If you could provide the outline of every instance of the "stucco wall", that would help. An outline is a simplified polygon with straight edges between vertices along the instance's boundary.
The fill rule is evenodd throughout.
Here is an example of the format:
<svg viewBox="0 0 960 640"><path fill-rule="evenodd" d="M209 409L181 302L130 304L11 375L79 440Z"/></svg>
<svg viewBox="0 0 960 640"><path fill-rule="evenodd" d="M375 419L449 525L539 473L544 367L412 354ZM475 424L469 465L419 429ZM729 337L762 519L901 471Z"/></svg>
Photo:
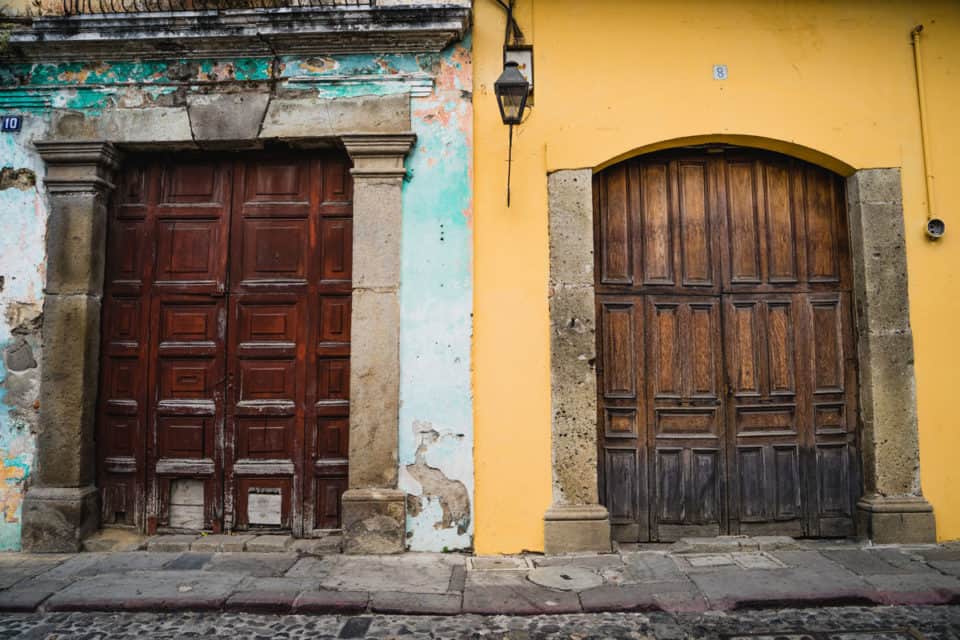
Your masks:
<svg viewBox="0 0 960 640"><path fill-rule="evenodd" d="M634 154L676 144L720 140L774 149L820 163L846 175L856 169L900 166L902 173L912 324L914 330L923 492L935 507L939 539L960 538L960 494L949 489L960 481L960 469L953 461L960 439L953 399L960 342L952 325L960 309L960 258L955 250L960 199L960 161L951 151L960 144L960 126L953 114L960 95L960 9L955 2L906 2L780 3L736 1L667 3L647 1L518 0L517 18L535 53L535 103L525 123L514 131L512 207L505 206L507 130L500 122L492 86L502 67L503 13L494 2L475 3L475 298L475 401L478 528L475 547L482 553L543 549L543 513L551 502L548 277L547 173L560 169L599 168ZM919 122L909 31L921 22L931 146L935 212L947 221L947 236L933 244L924 235L925 208ZM713 64L727 64L728 80L713 80Z"/></svg>
<svg viewBox="0 0 960 640"><path fill-rule="evenodd" d="M401 280L401 341L400 488L409 491L407 541L411 549L438 550L470 547L473 530L472 418L470 380L472 309L471 166L472 162L471 45L469 37L438 54L355 55L174 61L65 63L0 66L0 112L25 114L24 131L2 136L2 166L33 171L42 179L42 165L29 143L48 136L54 112L75 111L74 118L60 118L61 126L88 127L92 118L111 110L110 123L128 123L136 139L149 141L151 137L190 140L187 121L167 116L196 93L269 85L286 94L334 99L410 93L412 127L418 139L407 159L408 177L403 186L403 228ZM19 506L34 454L35 388L23 382L39 380L35 367L10 373L11 349L18 363L23 364L22 344L28 345L35 360L40 361L38 335L18 336L16 330L38 313L44 277L45 196L29 183L0 189L0 206L9 230L0 240L0 272L5 282L0 293L0 348L6 349L8 366L0 369L0 399L6 403L0 409L0 504L3 510L0 550L19 547ZM159 135L157 127L187 127Z"/></svg>
<svg viewBox="0 0 960 640"><path fill-rule="evenodd" d="M43 199L38 196L35 180L40 170L39 160L21 145L16 137L6 135L0 138L0 155L3 159L0 169L0 207L4 228L0 238L0 365L0 551L19 548L21 509L25 484L29 479L34 457L40 356L39 333L43 285L45 276L43 243L46 215ZM37 129L34 124L21 135L29 135Z"/></svg>

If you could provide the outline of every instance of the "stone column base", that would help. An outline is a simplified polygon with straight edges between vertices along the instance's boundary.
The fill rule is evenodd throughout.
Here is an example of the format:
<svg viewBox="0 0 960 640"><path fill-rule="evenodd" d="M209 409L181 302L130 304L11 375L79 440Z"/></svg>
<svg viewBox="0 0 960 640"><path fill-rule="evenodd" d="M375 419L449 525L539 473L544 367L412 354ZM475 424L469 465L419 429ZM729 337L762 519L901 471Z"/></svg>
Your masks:
<svg viewBox="0 0 960 640"><path fill-rule="evenodd" d="M936 543L935 519L932 506L921 496L888 496L873 495L863 497L857 504L858 536L880 544L899 543Z"/></svg>
<svg viewBox="0 0 960 640"><path fill-rule="evenodd" d="M27 493L22 504L22 546L24 551L36 553L72 553L80 551L83 539L96 531L99 524L99 493L94 486L78 488L63 488L33 487Z"/></svg>
<svg viewBox="0 0 960 640"><path fill-rule="evenodd" d="M405 518L406 494L402 491L394 489L350 489L342 495L342 510L343 552L349 554L388 554L404 552L406 539Z"/></svg>
<svg viewBox="0 0 960 640"><path fill-rule="evenodd" d="M546 554L555 554L587 551L602 552L611 552L610 524L607 509L600 505L554 505L547 510L544 517L544 549Z"/></svg>

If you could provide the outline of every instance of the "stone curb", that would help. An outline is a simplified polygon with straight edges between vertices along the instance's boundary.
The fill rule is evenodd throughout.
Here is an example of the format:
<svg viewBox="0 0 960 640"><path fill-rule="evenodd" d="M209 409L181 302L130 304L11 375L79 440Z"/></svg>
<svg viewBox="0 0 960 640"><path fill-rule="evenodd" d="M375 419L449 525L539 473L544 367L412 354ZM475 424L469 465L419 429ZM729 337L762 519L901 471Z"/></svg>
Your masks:
<svg viewBox="0 0 960 640"><path fill-rule="evenodd" d="M293 604L293 612L299 614L343 614L347 615L365 613L369 602L369 594L365 592L341 591L310 591L299 593Z"/></svg>
<svg viewBox="0 0 960 640"><path fill-rule="evenodd" d="M274 614L286 614L292 612L294 603L298 596L297 592L271 591L264 591L246 591L233 594L226 600L224 608L226 611Z"/></svg>
<svg viewBox="0 0 960 640"><path fill-rule="evenodd" d="M29 592L22 598L16 597L0 600L0 612L9 613L93 611L146 612L226 611L277 614L323 614L356 615L366 613L447 616L465 614L522 616L552 614L622 612L659 612L670 613L772 609L798 609L831 606L879 606L960 605L960 594L942 588L928 591L855 593L815 593L744 600L734 598L705 602L699 597L676 599L657 596L635 598L625 597L608 601L589 600L583 601L574 593L556 591L556 599L546 602L518 598L509 603L481 598L469 591L463 598L458 593L428 594L401 592L277 591L246 591L193 598L122 598L108 597L93 599Z"/></svg>

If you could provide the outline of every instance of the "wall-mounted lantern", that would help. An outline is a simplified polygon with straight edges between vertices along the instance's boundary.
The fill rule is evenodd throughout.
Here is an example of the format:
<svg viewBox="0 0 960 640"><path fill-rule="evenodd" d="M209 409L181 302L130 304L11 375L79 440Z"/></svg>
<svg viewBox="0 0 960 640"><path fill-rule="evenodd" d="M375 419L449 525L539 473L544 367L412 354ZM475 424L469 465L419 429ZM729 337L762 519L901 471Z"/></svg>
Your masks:
<svg viewBox="0 0 960 640"><path fill-rule="evenodd" d="M507 61L504 65L504 70L494 84L495 91L503 123L511 126L520 124L523 116L530 90L530 84L520 71L518 61Z"/></svg>
<svg viewBox="0 0 960 640"><path fill-rule="evenodd" d="M523 33L513 16L514 7L516 0L495 0L507 13L506 29L504 39L504 63L502 72L493 85L503 123L509 126L508 166L507 181L507 207L510 207L510 183L512 164L512 149L513 127L522 123L524 114L532 88L533 55L532 46L525 44Z"/></svg>

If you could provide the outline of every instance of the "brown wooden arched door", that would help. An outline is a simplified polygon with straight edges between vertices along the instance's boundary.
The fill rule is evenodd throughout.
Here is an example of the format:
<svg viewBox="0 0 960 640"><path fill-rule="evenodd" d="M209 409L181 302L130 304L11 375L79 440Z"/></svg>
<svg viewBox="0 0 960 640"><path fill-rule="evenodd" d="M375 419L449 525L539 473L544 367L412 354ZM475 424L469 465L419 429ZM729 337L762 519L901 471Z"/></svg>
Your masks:
<svg viewBox="0 0 960 640"><path fill-rule="evenodd" d="M636 158L608 168L595 176L598 379L600 492L610 513L614 536L621 541L674 540L682 536L732 534L842 537L854 533L853 509L859 489L856 395L857 374L851 307L851 280L842 178L822 168L777 154L739 149L675 151Z"/></svg>

